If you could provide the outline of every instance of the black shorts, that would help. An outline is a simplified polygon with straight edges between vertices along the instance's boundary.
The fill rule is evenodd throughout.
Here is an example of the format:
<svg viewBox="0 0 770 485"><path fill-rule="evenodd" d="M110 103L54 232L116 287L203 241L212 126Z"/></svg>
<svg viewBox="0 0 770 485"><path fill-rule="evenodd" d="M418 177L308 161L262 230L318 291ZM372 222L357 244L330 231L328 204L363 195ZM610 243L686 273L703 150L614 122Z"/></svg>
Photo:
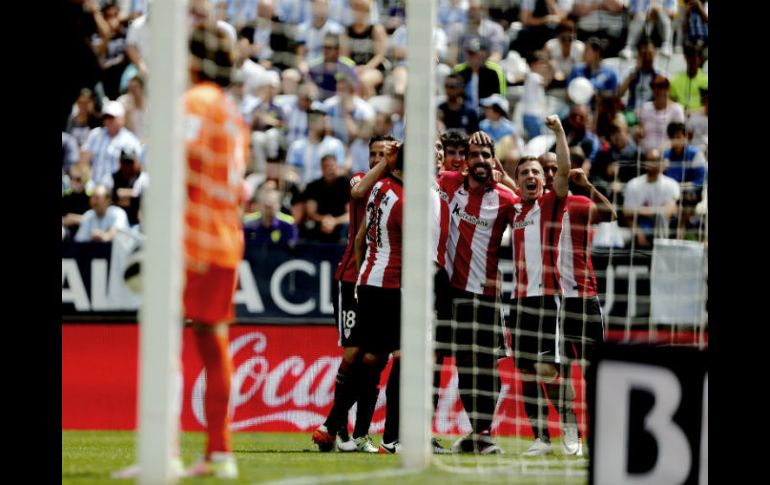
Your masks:
<svg viewBox="0 0 770 485"><path fill-rule="evenodd" d="M365 285L358 287L359 320L361 335L361 350L377 354L387 354L400 348L401 320L401 288L383 288Z"/></svg>
<svg viewBox="0 0 770 485"><path fill-rule="evenodd" d="M342 347L359 347L361 339L360 335L361 331L358 322L359 311L357 302L354 296L355 283L337 280L334 286L334 293L333 302L339 337L338 341L338 345Z"/></svg>
<svg viewBox="0 0 770 485"><path fill-rule="evenodd" d="M442 268L437 270L434 276L434 309L436 318L435 329L435 351L440 355L450 355L450 345L452 341L452 328L451 324L452 314L452 298L450 282L448 274L445 269Z"/></svg>
<svg viewBox="0 0 770 485"><path fill-rule="evenodd" d="M593 351L598 344L603 341L604 329L603 320L600 303L598 297L583 297L563 298L560 319L561 331L560 346L560 354L562 358L566 357L571 361L584 358L590 365L593 357Z"/></svg>
<svg viewBox="0 0 770 485"><path fill-rule="evenodd" d="M512 345L516 362L518 368L524 370L534 370L534 363L556 363L556 356L557 342L556 337L559 302L558 295L527 297L511 300L510 315L508 322L511 333Z"/></svg>
<svg viewBox="0 0 770 485"><path fill-rule="evenodd" d="M451 320L451 340L450 349L452 354L459 352L479 352L495 355L498 348L501 331L497 298L472 293L452 287L451 289L453 316Z"/></svg>

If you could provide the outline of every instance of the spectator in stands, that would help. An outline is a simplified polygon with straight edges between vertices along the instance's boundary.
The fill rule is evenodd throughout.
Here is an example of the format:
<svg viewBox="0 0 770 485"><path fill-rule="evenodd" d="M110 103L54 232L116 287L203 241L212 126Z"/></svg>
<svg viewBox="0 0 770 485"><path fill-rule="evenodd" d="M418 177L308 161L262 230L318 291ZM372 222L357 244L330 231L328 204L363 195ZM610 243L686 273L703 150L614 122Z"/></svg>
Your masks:
<svg viewBox="0 0 770 485"><path fill-rule="evenodd" d="M453 27L454 24L464 25L467 23L468 11L468 5L467 0L439 0L438 5L438 21L445 32L450 31Z"/></svg>
<svg viewBox="0 0 770 485"><path fill-rule="evenodd" d="M573 105L565 121L564 128L567 138L569 147L580 146L588 158L593 160L598 152L600 145L599 139L592 131L591 115L588 106L584 105Z"/></svg>
<svg viewBox="0 0 770 485"><path fill-rule="evenodd" d="M257 193L263 190L269 189L278 190L280 197L280 210L283 214L290 215L296 224L302 220L304 216L304 203L301 196L302 191L296 178L296 174L282 161L271 161L267 163L264 178L259 176L263 174L253 174L247 177L247 182L251 179L256 178L257 182L256 189L252 192Z"/></svg>
<svg viewBox="0 0 770 485"><path fill-rule="evenodd" d="M545 129L544 119L546 115L546 89L549 85L553 75L551 69L547 56L544 52L533 52L527 55L529 69L525 76L524 83L524 93L520 101L523 105L522 112L522 122L528 139L531 139L541 134Z"/></svg>
<svg viewBox="0 0 770 485"><path fill-rule="evenodd" d="M405 93L407 77L406 52L407 54L407 29L405 24L400 26L394 31L389 40L388 47L388 58L391 62L392 70L388 77L385 90L396 95L402 95ZM447 54L447 41L446 34L440 26L435 26L433 33L433 44L439 63L436 68L438 78L446 76L451 70L446 64Z"/></svg>
<svg viewBox="0 0 770 485"><path fill-rule="evenodd" d="M461 75L465 83L465 103L470 108L479 111L479 100L498 93L506 97L507 83L502 68L497 64L488 59L489 55L489 45L483 37L471 37L464 46L467 59L467 63L462 63L455 66L455 71Z"/></svg>
<svg viewBox="0 0 770 485"><path fill-rule="evenodd" d="M78 230L74 237L75 242L99 241L97 242L110 242L114 237L118 229L129 229L126 212L121 208L110 204L112 200L108 188L103 185L96 185L94 188L90 198L90 204L91 208L83 214Z"/></svg>
<svg viewBox="0 0 770 485"><path fill-rule="evenodd" d="M324 106L333 136L341 140L346 147L356 138L360 137L360 132L371 130L374 124L375 112L369 103L357 95L358 82L353 77L343 74L337 74L337 91L336 95L326 100Z"/></svg>
<svg viewBox="0 0 770 485"><path fill-rule="evenodd" d="M74 136L78 143L81 148L85 143L91 130L101 126L101 118L95 107L95 100L93 92L87 88L83 88L77 98L74 108L68 119L65 131Z"/></svg>
<svg viewBox="0 0 770 485"><path fill-rule="evenodd" d="M623 187L625 183L641 174L641 167L638 161L640 157L637 146L629 135L627 125L623 123L613 123L609 130L609 145L601 149L596 156L592 166L590 180L598 190L615 204L622 206Z"/></svg>
<svg viewBox="0 0 770 485"><path fill-rule="evenodd" d="M267 69L275 69L282 71L295 65L294 61L292 25L281 21L276 13L274 0L260 0L257 5L256 18L239 29L239 37L247 39L249 43L249 54L251 59Z"/></svg>
<svg viewBox="0 0 770 485"><path fill-rule="evenodd" d="M655 51L655 47L650 38L645 36L640 39L637 45L637 55L635 67L630 68L619 88L617 94L622 97L628 91L628 97L626 105L626 110L633 111L637 117L643 103L651 101L653 96L652 83L654 77L661 73L654 67Z"/></svg>
<svg viewBox="0 0 770 485"><path fill-rule="evenodd" d="M266 188L257 192L256 198L259 212L244 220L243 228L246 243L285 248L293 247L298 237L298 230L294 223L294 218L281 212L281 194L277 189Z"/></svg>
<svg viewBox="0 0 770 485"><path fill-rule="evenodd" d="M279 17L283 23L299 25L311 18L311 2L304 0L281 0L278 4L277 10Z"/></svg>
<svg viewBox="0 0 770 485"><path fill-rule="evenodd" d="M467 49L464 53L461 49L465 47L469 39L482 38L487 46L487 57L490 62L499 63L506 53L508 42L507 38L501 26L488 18L488 9L481 6L481 0L468 0L467 23L463 24L456 24L447 32L447 36L449 44L448 61L450 65L469 62Z"/></svg>
<svg viewBox="0 0 770 485"><path fill-rule="evenodd" d="M584 62L575 66L571 72L567 80L567 86L574 79L578 77L585 77L590 81L594 87L595 92L610 91L615 92L618 86L618 82L617 75L612 68L603 65L604 54L606 41L597 37L591 37L586 42L586 47L583 58Z"/></svg>
<svg viewBox="0 0 770 485"><path fill-rule="evenodd" d="M233 76L233 80L228 88L228 93L229 95L237 105L243 119L247 126L251 126L254 120L254 112L259 103L259 99L246 91L244 82L246 76L242 72L238 72Z"/></svg>
<svg viewBox="0 0 770 485"><path fill-rule="evenodd" d="M570 147L569 153L571 169L581 169L586 176L586 177L590 177L590 173L593 165L591 160L586 158L581 146ZM579 195L585 195L584 191L576 191L575 193Z"/></svg>
<svg viewBox="0 0 770 485"><path fill-rule="evenodd" d="M507 99L498 94L495 94L483 99L479 102L484 109L484 114L485 118L480 122L480 129L490 135L494 143L498 143L504 136L516 136L516 130L514 125L509 118L509 105Z"/></svg>
<svg viewBox="0 0 770 485"><path fill-rule="evenodd" d="M613 92L609 91L597 93L596 111L593 130L602 145L608 145L610 127L614 124L627 124L623 109L623 104L619 97Z"/></svg>
<svg viewBox="0 0 770 485"><path fill-rule="evenodd" d="M352 174L359 173L364 173L368 171L369 163L369 141L372 137L374 129L374 119L372 122L362 124L357 131L355 137L348 146L348 156L350 160L350 171Z"/></svg>
<svg viewBox="0 0 770 485"><path fill-rule="evenodd" d="M80 163L91 166L92 179L98 184L109 183L110 175L118 169L121 150L127 149L137 153L141 153L141 144L138 138L124 127L125 121L125 110L122 104L116 101L111 101L105 104L103 111L103 127L93 129L81 149Z"/></svg>
<svg viewBox="0 0 770 485"><path fill-rule="evenodd" d="M329 18L337 22L346 27L351 25L354 21L354 11L352 7L353 2L350 0L329 0ZM368 15L368 21L373 24L380 24L380 11L378 5L382 4L381 0L376 0L379 4L375 4L373 0L373 8L370 9Z"/></svg>
<svg viewBox="0 0 770 485"><path fill-rule="evenodd" d="M567 19L559 24L556 31L556 38L549 39L544 46L548 53L554 74L552 83L548 87L564 87L566 84L566 79L576 64L582 61L585 49L585 44L576 38L575 24L571 20Z"/></svg>
<svg viewBox="0 0 770 485"><path fill-rule="evenodd" d="M329 33L323 37L323 55L310 61L308 78L320 88L321 100L325 100L335 95L337 91L336 84L338 75L344 75L347 77L357 78L355 71L355 62L351 59L340 54L340 39L338 35Z"/></svg>
<svg viewBox="0 0 770 485"><path fill-rule="evenodd" d="M237 30L241 30L246 24L253 23L256 17L256 11L255 4L261 4L263 1L253 0L234 1L232 0L208 0L214 7L214 17L219 20L224 20L232 24Z"/></svg>
<svg viewBox="0 0 770 485"><path fill-rule="evenodd" d="M128 149L122 151L120 158L120 166L118 170L112 174L112 199L115 205L124 209L128 218L129 225L133 227L139 223L139 212L141 197L148 184L148 176L146 171L143 171L140 159L139 154Z"/></svg>
<svg viewBox="0 0 770 485"><path fill-rule="evenodd" d="M667 147L668 139L666 135L666 130L670 122L685 122L684 108L678 103L669 98L669 80L663 75L659 74L654 77L652 85L653 89L653 100L642 105L639 120L640 125L641 147L645 153L654 149L663 150Z"/></svg>
<svg viewBox="0 0 770 485"><path fill-rule="evenodd" d="M308 133L308 112L315 101L319 103L320 94L316 85L311 82L304 82L299 86L297 94L291 101L283 105L284 113L284 118L286 121L286 141L289 145L298 139L307 137Z"/></svg>
<svg viewBox="0 0 770 485"><path fill-rule="evenodd" d="M654 149L647 152L645 165L646 173L631 180L625 185L623 212L627 225L633 229L637 248L647 248L651 246L653 238L658 237L667 238L670 219L677 211L677 202L680 197L680 190L678 182L662 173L665 168L665 160L661 160L661 151Z"/></svg>
<svg viewBox="0 0 770 485"><path fill-rule="evenodd" d="M398 140L405 140L405 95L397 93L391 96L391 109L392 131L392 135Z"/></svg>
<svg viewBox="0 0 770 485"><path fill-rule="evenodd" d="M386 31L381 24L372 24L370 14L372 7L376 8L372 0L350 0L350 7L353 12L353 22L346 28L341 37L341 55L353 59L358 78L362 86L362 96L367 99L377 93L377 88L383 83L386 70L385 64L388 39Z"/></svg>
<svg viewBox="0 0 770 485"><path fill-rule="evenodd" d="M312 18L307 20L298 26L297 31L297 46L296 50L297 58L297 67L302 74L307 75L309 71L309 62L322 56L322 48L325 42L326 34L331 34L339 38L345 28L339 23L328 18L329 3L328 0L312 0Z"/></svg>
<svg viewBox="0 0 770 485"><path fill-rule="evenodd" d="M693 111L686 123L691 143L698 149L702 151L708 159L708 88L700 88L700 98L702 107Z"/></svg>
<svg viewBox="0 0 770 485"><path fill-rule="evenodd" d="M542 49L546 42L557 35L557 26L566 19L572 2L568 0L522 0L520 7L520 21L523 26L516 38L511 44L510 49L518 52L524 57L535 51Z"/></svg>
<svg viewBox="0 0 770 485"><path fill-rule="evenodd" d="M80 156L79 146L74 136L69 133L62 131L62 173L63 175L67 174L72 166L78 163Z"/></svg>
<svg viewBox="0 0 770 485"><path fill-rule="evenodd" d="M124 71L121 80L120 89L122 90L127 87L128 80L138 75L146 79L148 72L147 59L149 58L150 38L149 14L144 14L134 19L129 25L126 35L126 42L125 53L131 63Z"/></svg>
<svg viewBox="0 0 770 485"><path fill-rule="evenodd" d="M706 160L702 152L692 145L687 143L686 127L684 123L671 122L667 128L667 133L670 140L671 147L662 154L667 166L663 174L679 182L681 193L681 211L678 218L678 238L684 238L684 231L688 228L690 217L694 215L695 206L702 200L702 193L706 179L707 169Z"/></svg>
<svg viewBox="0 0 770 485"><path fill-rule="evenodd" d="M471 109L465 104L464 97L464 89L465 85L463 77L458 73L452 73L445 78L444 89L447 99L438 106L438 120L442 123L442 127L441 131L451 130L467 134L478 131L478 115L476 109Z"/></svg>
<svg viewBox="0 0 770 485"><path fill-rule="evenodd" d="M677 12L676 0L631 0L628 9L629 21L626 45L620 53L620 57L631 58L633 48L645 31L649 31L649 35L657 35L661 40L661 47L660 54L665 57L669 57L673 54L672 46L673 34L672 21Z"/></svg>
<svg viewBox="0 0 770 485"><path fill-rule="evenodd" d="M302 196L305 202L305 220L301 232L301 236L306 239L318 242L331 243L339 243L347 233L349 195L348 190L348 178L337 174L337 161L334 155L326 155L321 158L322 177L309 183Z"/></svg>
<svg viewBox="0 0 770 485"><path fill-rule="evenodd" d="M117 101L123 105L126 113L125 118L125 127L134 134L140 141L144 140L145 131L144 127L145 113L144 86L144 80L139 76L135 76L128 81L127 92L119 97Z"/></svg>
<svg viewBox="0 0 770 485"><path fill-rule="evenodd" d="M684 49L684 53L687 67L685 71L675 74L671 80L670 94L670 98L682 105L686 113L690 112L701 107L700 90L703 88L708 89L708 75L704 73L701 67L703 60L702 49L698 46L690 44L685 44Z"/></svg>
<svg viewBox="0 0 770 485"><path fill-rule="evenodd" d="M392 133L393 126L392 113L389 111L383 111L377 110L375 117L375 121L373 131L373 136L382 136L387 135Z"/></svg>
<svg viewBox="0 0 770 485"><path fill-rule="evenodd" d="M268 71L263 78L263 83L257 88L257 96L258 102L252 114L251 139L253 155L252 159L257 163L252 163L249 169L263 172L267 160L278 160L281 147L285 144L284 135L286 124L284 117L284 110L275 103L275 98L280 88L280 76L274 71Z"/></svg>
<svg viewBox="0 0 770 485"><path fill-rule="evenodd" d="M625 42L624 25L623 0L575 0L572 9L572 15L576 20L578 39L585 41L591 37L598 37L604 39L607 43L604 53L606 57L615 57Z"/></svg>
<svg viewBox="0 0 770 485"><path fill-rule="evenodd" d="M311 108L308 112L308 121L309 129L307 137L295 140L289 147L286 158L287 163L296 172L300 185L304 187L308 183L321 177L322 173L320 161L323 155L332 154L337 162L339 170L344 170L345 156L345 147L339 139L326 134L327 128L326 112L321 108Z"/></svg>
<svg viewBox="0 0 770 485"><path fill-rule="evenodd" d="M129 60L125 53L126 43L126 28L119 18L119 9L115 0L109 0L102 3L102 15L108 26L106 36L94 35L92 45L98 57L101 70L101 82L106 96L113 101L120 95L120 83L124 70L129 65Z"/></svg>
<svg viewBox="0 0 770 485"><path fill-rule="evenodd" d="M92 91L99 80L101 71L97 58L90 44L94 32L106 37L109 28L103 17L97 0L70 0L65 2L58 2L61 17L57 19L62 28L56 40L61 42L62 52L66 53L66 71L67 75L63 76L59 108L59 125L64 128L71 113L72 105L78 98L84 87Z"/></svg>
<svg viewBox="0 0 770 485"><path fill-rule="evenodd" d="M393 35L394 31L398 29L401 26L405 24L405 19L406 13L405 2L400 0L391 0L389 5L386 10L382 23L386 29L386 31L389 35Z"/></svg>
<svg viewBox="0 0 770 485"><path fill-rule="evenodd" d="M707 49L708 43L708 1L703 2L700 0L685 0L685 9L683 21L683 31L686 43L695 44L699 42Z"/></svg>
<svg viewBox="0 0 770 485"><path fill-rule="evenodd" d="M234 78L242 81L244 88L244 93L252 96L256 96L259 86L265 83L265 79L267 71L263 66L255 62L249 57L250 53L250 45L248 39L243 37L239 38L235 49Z"/></svg>
<svg viewBox="0 0 770 485"><path fill-rule="evenodd" d="M80 165L74 165L69 170L69 189L62 194L61 209L62 221L62 225L66 230L66 237L71 238L77 231L83 216L90 208L90 190L87 190L87 183L89 180L89 173L88 168Z"/></svg>

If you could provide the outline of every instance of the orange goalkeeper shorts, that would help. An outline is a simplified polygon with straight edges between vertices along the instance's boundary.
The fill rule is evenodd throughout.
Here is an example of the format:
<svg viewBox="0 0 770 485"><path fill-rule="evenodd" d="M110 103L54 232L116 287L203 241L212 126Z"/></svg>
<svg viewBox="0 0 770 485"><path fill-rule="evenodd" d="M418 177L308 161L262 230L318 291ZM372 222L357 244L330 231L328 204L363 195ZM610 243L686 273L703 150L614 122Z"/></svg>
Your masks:
<svg viewBox="0 0 770 485"><path fill-rule="evenodd" d="M235 318L233 299L237 284L237 273L236 268L226 268L210 265L203 269L196 268L192 269L188 266L186 273L186 282L184 292L184 315L186 319L190 319L196 322L213 325L220 323L231 323Z"/></svg>

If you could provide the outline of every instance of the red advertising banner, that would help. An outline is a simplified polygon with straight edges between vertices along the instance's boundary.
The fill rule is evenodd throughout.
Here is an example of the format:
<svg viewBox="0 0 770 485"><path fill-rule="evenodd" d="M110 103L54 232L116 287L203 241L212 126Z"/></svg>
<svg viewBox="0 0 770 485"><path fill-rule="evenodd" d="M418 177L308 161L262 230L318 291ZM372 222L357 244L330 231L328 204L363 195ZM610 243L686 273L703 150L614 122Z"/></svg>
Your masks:
<svg viewBox="0 0 770 485"><path fill-rule="evenodd" d="M333 402L334 385L341 352L337 345L337 330L330 326L297 326L237 325L230 328L230 350L234 360L232 403L234 410L232 425L233 431L287 431L308 432L323 422ZM90 429L130 430L136 428L138 375L138 325L65 324L62 328L62 429ZM203 404L205 375L195 349L192 330L188 328L183 333L182 365L184 374L183 403L181 418L182 429L189 431L202 430L205 422ZM497 434L531 436L521 397L519 375L510 357L499 360L501 391L493 427ZM438 434L464 434L471 429L459 399L456 371L450 360L443 365L441 388L434 423L434 432ZM385 415L385 386L390 367L382 373L380 394L371 428L375 434L383 431ZM575 374L576 403L584 403L584 388L577 367ZM558 435L558 417L552 408L550 414L552 434ZM581 406L577 406L578 422L583 423ZM350 415L351 423L355 420L355 406Z"/></svg>

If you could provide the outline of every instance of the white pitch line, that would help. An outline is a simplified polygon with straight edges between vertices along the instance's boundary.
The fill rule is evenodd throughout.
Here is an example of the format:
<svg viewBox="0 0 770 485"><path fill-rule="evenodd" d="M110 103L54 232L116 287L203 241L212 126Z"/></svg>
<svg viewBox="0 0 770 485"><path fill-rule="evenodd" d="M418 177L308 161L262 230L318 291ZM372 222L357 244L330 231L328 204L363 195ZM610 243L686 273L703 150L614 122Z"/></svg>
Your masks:
<svg viewBox="0 0 770 485"><path fill-rule="evenodd" d="M341 474L321 476L307 476L269 482L256 482L260 485L315 485L329 483L341 483L366 480L370 480L374 478L383 478L413 474L421 472L419 470L389 469L370 472L364 472L353 474Z"/></svg>

